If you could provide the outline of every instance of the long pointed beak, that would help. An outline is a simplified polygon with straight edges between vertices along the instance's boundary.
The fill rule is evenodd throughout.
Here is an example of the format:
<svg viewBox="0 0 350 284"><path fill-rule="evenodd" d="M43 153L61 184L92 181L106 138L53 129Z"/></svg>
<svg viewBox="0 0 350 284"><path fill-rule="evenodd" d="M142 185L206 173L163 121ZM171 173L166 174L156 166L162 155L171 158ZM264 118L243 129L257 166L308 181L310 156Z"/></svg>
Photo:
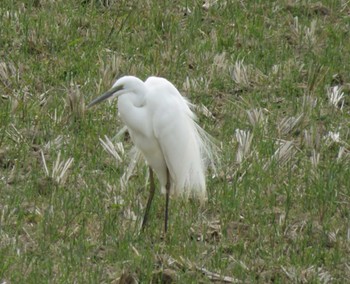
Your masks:
<svg viewBox="0 0 350 284"><path fill-rule="evenodd" d="M98 97L92 101L91 101L87 107L89 108L109 98L117 92L123 89L124 86L122 85L118 85L112 88L108 91L99 97Z"/></svg>

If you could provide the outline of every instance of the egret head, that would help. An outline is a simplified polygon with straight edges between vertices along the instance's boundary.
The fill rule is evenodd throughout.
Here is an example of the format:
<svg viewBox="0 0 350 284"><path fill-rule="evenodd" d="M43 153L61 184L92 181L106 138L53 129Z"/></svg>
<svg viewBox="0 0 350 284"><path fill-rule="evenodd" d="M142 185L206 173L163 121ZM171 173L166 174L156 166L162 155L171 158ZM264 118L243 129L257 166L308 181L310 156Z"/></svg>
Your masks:
<svg viewBox="0 0 350 284"><path fill-rule="evenodd" d="M105 93L99 97L93 100L88 106L88 108L89 108L105 100L113 97L117 97L124 94L129 93L138 93L144 88L144 84L141 80L136 77L132 76L124 76L117 80L112 87L112 88Z"/></svg>

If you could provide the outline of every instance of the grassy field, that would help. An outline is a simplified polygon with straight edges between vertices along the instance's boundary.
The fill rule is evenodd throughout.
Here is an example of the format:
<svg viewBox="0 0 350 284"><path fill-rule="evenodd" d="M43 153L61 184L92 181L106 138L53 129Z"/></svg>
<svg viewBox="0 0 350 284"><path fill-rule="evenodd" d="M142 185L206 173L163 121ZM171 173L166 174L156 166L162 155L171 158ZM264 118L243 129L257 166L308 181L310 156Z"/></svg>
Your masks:
<svg viewBox="0 0 350 284"><path fill-rule="evenodd" d="M2 0L0 8L0 283L209 283L215 281L225 283L345 283L350 277L350 24L350 2L344 0L220 1L200 1L32 0ZM144 79L151 75L163 76L173 82L184 96L196 104L200 125L218 140L221 151L221 166L217 173L208 173L208 203L202 208L196 201L170 200L170 233L163 239L164 196L157 194L146 232L138 233L148 195L147 169L143 163L138 163L126 186L122 178L131 159L128 153L132 146L127 134L118 141L112 139L122 127L115 102L102 104L89 111L84 105L109 88L117 78L128 73ZM110 151L119 154L119 160L105 150L99 138L114 141Z"/></svg>

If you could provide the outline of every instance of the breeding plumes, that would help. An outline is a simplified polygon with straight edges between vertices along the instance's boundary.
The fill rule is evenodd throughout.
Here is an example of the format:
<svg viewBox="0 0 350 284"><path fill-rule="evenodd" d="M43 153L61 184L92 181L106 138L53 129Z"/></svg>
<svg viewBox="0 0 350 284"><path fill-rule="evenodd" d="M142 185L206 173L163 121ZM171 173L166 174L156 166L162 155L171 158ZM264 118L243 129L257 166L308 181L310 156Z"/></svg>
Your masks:
<svg viewBox="0 0 350 284"><path fill-rule="evenodd" d="M106 99L114 97L118 97L118 109L121 118L127 127L133 142L143 155L149 167L150 177L150 192L141 229L144 229L147 221L148 215L155 191L155 186L153 176L154 171L161 185L161 192L166 195L165 218L165 232L167 232L168 222L169 198L170 194L175 196L196 197L203 203L207 198L205 175L208 164L213 165L216 158L216 148L208 134L196 123L196 117L192 110L193 105L180 94L173 84L164 78L150 77L144 82L134 76L126 76L117 80L111 89L101 96L92 101L88 106L88 108Z"/></svg>

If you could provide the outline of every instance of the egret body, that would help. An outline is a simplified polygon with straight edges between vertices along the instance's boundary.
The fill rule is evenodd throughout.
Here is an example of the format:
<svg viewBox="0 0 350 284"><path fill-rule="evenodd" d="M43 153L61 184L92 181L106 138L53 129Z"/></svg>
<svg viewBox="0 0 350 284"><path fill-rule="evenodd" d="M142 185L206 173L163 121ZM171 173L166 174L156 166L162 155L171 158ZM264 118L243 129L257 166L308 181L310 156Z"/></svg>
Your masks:
<svg viewBox="0 0 350 284"><path fill-rule="evenodd" d="M144 229L155 190L153 175L154 171L160 183L162 192L166 194L165 219L165 232L167 231L169 200L169 195L193 196L204 202L207 198L205 176L207 163L214 155L211 141L208 135L195 121L195 115L191 109L192 104L181 95L174 85L164 78L156 77L150 77L144 82L134 76L126 76L117 80L110 90L90 103L88 108L106 99L113 97L118 97L118 109L121 118L127 127L133 142L143 155L149 167L150 173L150 192L141 229Z"/></svg>

